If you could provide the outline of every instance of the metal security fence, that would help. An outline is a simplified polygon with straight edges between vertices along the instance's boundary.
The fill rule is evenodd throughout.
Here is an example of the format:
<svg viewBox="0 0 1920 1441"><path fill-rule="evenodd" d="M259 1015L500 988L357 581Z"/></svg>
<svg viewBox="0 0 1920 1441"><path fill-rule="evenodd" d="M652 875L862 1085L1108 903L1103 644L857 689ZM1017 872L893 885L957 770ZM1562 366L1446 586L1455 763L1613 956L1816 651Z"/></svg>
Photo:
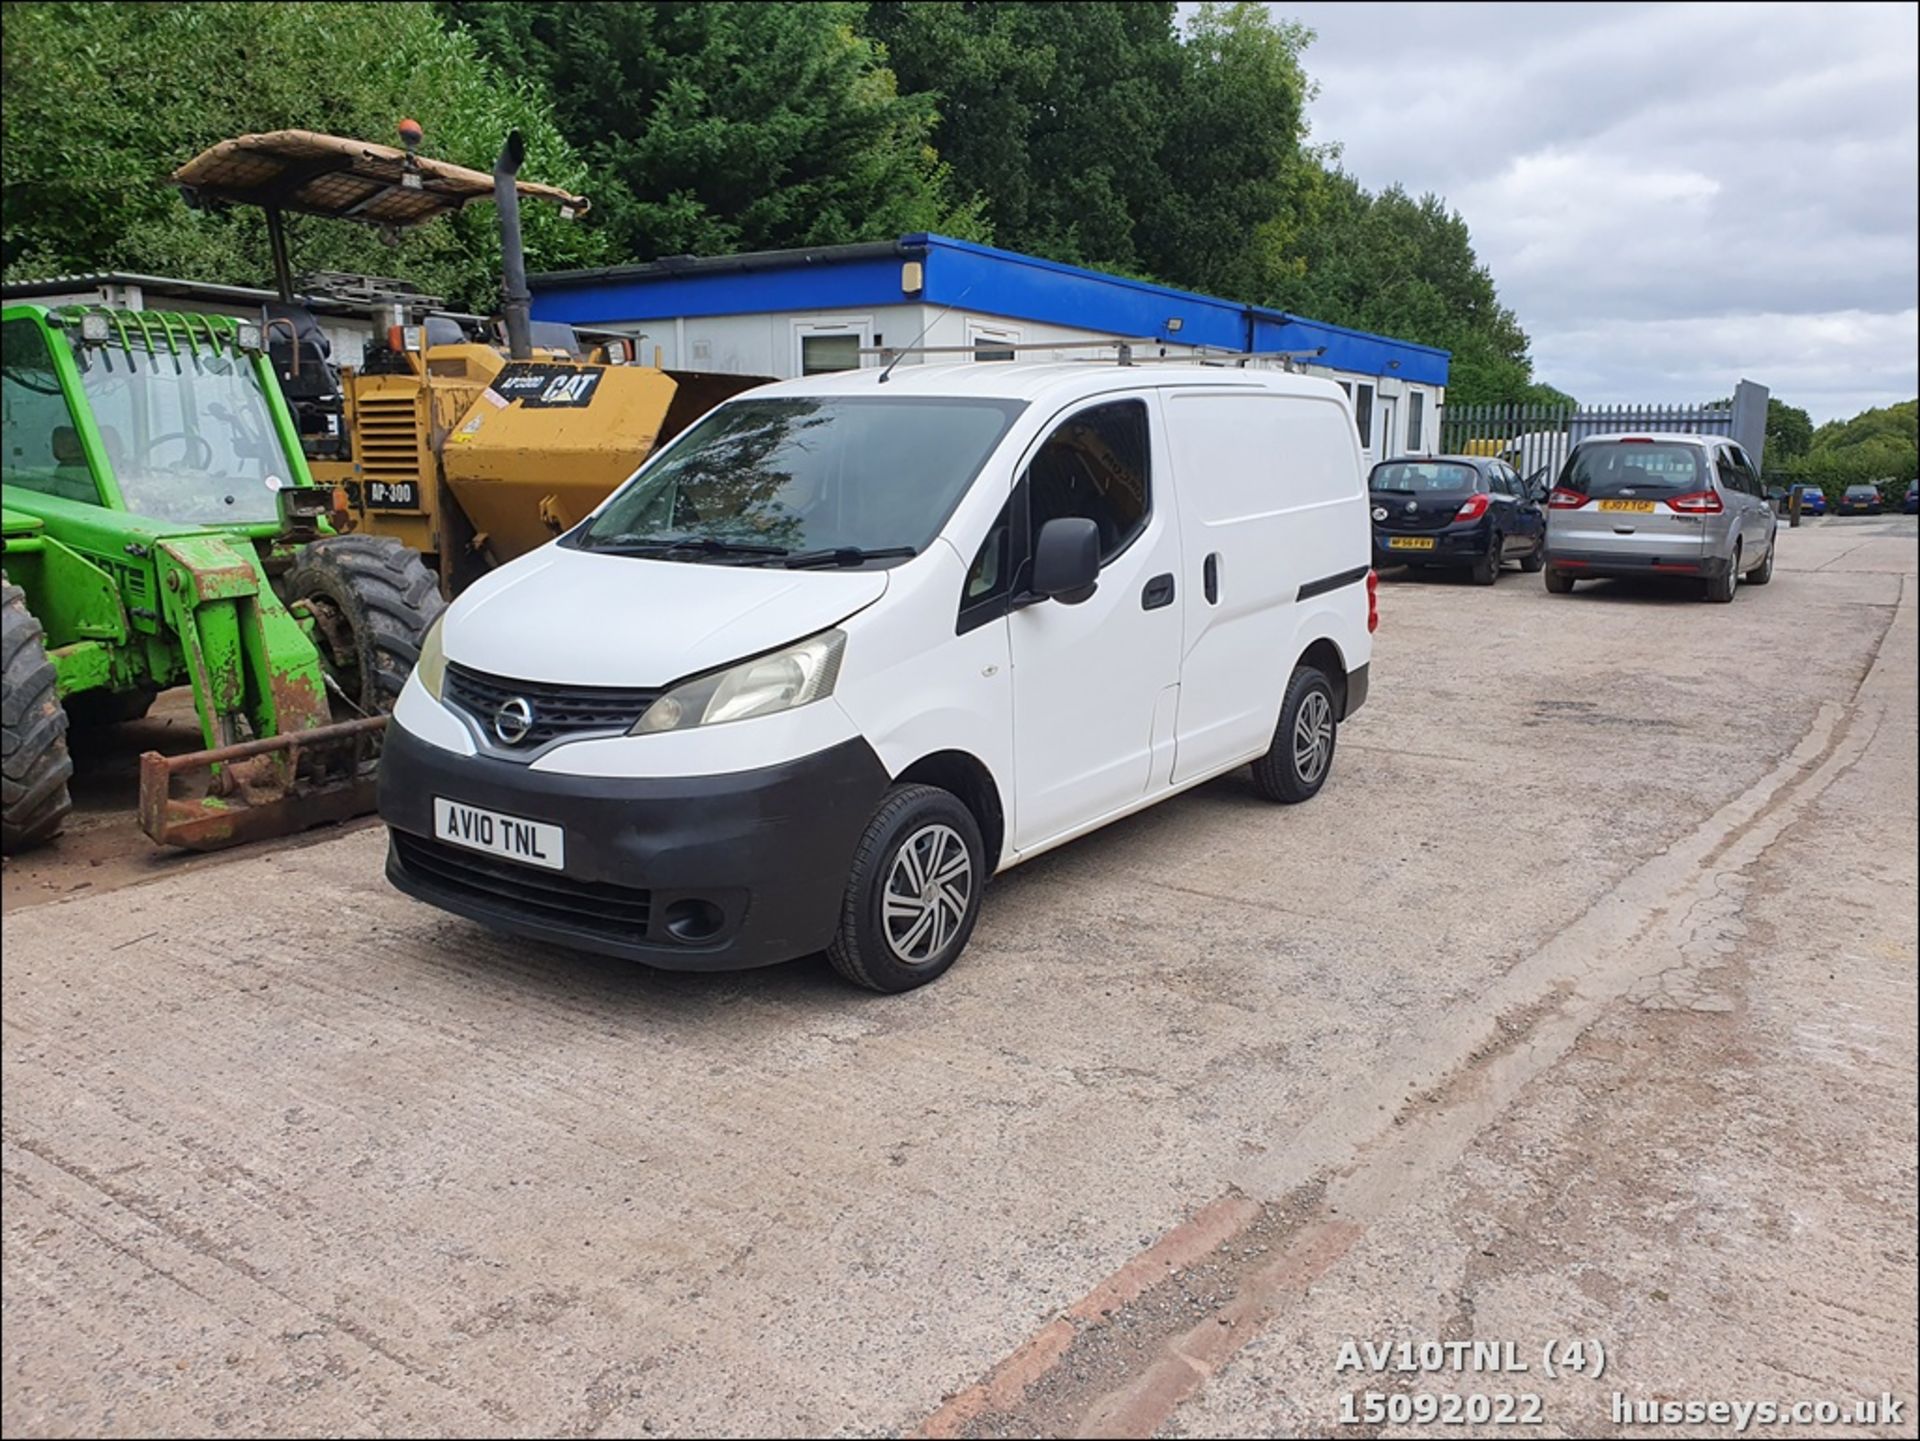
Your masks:
<svg viewBox="0 0 1920 1441"><path fill-rule="evenodd" d="M1625 404L1592 406L1503 404L1442 406L1440 425L1441 453L1501 456L1526 478L1551 482L1574 444L1590 436L1621 432L1663 432L1733 436L1756 464L1762 466L1769 389L1744 379L1734 389L1731 403L1720 405Z"/></svg>
<svg viewBox="0 0 1920 1441"><path fill-rule="evenodd" d="M1677 405L1550 406L1514 404L1448 405L1441 410L1441 453L1499 456L1529 479L1553 480L1573 444L1587 437L1609 433L1650 431L1734 435L1735 408Z"/></svg>

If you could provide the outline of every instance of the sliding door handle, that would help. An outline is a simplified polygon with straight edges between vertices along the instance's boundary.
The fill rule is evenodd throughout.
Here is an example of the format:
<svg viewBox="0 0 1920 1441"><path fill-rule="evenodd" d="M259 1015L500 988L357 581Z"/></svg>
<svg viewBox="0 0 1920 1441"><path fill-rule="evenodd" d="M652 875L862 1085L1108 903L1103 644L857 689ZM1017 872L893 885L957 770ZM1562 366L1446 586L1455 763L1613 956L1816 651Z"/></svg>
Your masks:
<svg viewBox="0 0 1920 1441"><path fill-rule="evenodd" d="M1203 566L1203 578L1205 598L1209 604L1217 604L1219 599L1219 552L1207 554Z"/></svg>

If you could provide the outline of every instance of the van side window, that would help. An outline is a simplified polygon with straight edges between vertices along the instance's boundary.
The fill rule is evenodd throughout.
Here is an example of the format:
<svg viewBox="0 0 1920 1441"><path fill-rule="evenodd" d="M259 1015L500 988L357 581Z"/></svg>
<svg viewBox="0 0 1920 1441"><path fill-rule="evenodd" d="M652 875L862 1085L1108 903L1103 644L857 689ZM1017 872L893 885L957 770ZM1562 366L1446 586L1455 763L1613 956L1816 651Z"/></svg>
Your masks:
<svg viewBox="0 0 1920 1441"><path fill-rule="evenodd" d="M1036 534L1046 521L1062 517L1086 517L1094 521L1100 533L1102 565L1114 559L1144 528L1150 513L1149 424L1145 401L1130 399L1093 406L1068 418L1053 431L1032 461L1027 472L1032 530Z"/></svg>
<svg viewBox="0 0 1920 1441"><path fill-rule="evenodd" d="M1007 614L1015 573L1024 550L1024 538L1017 532L1027 506L1025 483L1017 485L982 542L968 570L960 600L955 634L961 634Z"/></svg>

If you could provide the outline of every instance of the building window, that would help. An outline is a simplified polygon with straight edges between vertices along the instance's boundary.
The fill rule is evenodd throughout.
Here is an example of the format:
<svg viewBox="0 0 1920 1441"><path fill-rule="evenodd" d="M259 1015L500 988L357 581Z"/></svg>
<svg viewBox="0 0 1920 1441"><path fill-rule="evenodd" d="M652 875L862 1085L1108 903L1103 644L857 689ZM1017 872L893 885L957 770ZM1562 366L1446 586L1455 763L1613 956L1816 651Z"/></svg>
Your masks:
<svg viewBox="0 0 1920 1441"><path fill-rule="evenodd" d="M1148 413L1144 401L1132 399L1098 405L1078 412L1055 428L1028 468L1031 524L1035 536L1048 519L1083 516L1094 520L1099 531L1102 566L1122 552L1145 527L1150 514Z"/></svg>
<svg viewBox="0 0 1920 1441"><path fill-rule="evenodd" d="M1020 342L1020 331L1009 328L983 325L977 322L970 322L968 328L968 341L973 351L973 359L977 362L1013 361L1017 353L1012 347Z"/></svg>
<svg viewBox="0 0 1920 1441"><path fill-rule="evenodd" d="M860 366L861 338L856 332L821 334L803 334L801 338L801 374L807 375L856 369Z"/></svg>
<svg viewBox="0 0 1920 1441"><path fill-rule="evenodd" d="M1423 449L1423 419L1424 393L1416 390L1409 394L1409 404L1406 448L1411 453L1420 453Z"/></svg>
<svg viewBox="0 0 1920 1441"><path fill-rule="evenodd" d="M1368 450L1373 449L1373 419L1374 385L1367 383L1356 383L1353 393L1355 425L1362 448Z"/></svg>

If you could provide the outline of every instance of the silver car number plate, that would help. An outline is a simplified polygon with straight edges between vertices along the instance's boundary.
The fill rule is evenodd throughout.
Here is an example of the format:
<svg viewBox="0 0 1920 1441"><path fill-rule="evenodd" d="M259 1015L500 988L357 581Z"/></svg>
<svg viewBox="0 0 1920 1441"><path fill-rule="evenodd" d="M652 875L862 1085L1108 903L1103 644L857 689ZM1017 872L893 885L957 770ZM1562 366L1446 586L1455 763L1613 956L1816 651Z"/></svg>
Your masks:
<svg viewBox="0 0 1920 1441"><path fill-rule="evenodd" d="M499 813L444 798L434 798L435 836L442 841L525 864L557 870L564 869L564 829L559 826Z"/></svg>

